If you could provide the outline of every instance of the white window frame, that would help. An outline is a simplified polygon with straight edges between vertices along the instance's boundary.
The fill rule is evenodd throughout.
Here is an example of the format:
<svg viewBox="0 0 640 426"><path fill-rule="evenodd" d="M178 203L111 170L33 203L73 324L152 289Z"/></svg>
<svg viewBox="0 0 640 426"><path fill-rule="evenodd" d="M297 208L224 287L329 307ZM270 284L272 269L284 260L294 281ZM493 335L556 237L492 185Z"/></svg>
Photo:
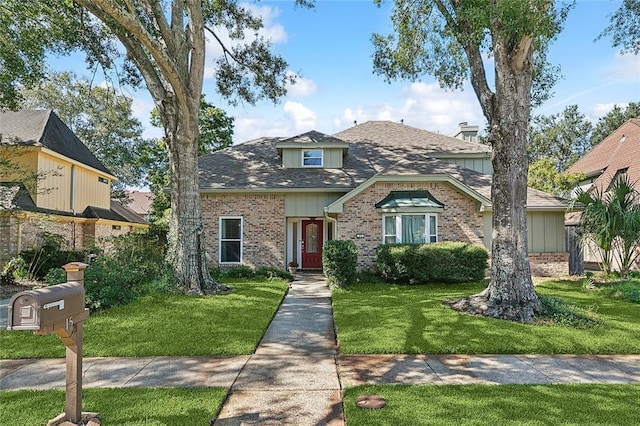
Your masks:
<svg viewBox="0 0 640 426"><path fill-rule="evenodd" d="M242 264L243 258L243 242L244 238L243 231L244 225L242 216L220 216L218 230L219 230L218 237L219 242L218 253L218 260L219 264L229 265L233 265ZM223 242L228 242L231 241L240 241L240 245L239 262L226 262L222 260L222 246ZM240 236L239 240L234 238L235 239L228 238L224 239L222 238L223 224L223 220L237 220L240 219Z"/></svg>
<svg viewBox="0 0 640 426"><path fill-rule="evenodd" d="M438 214L432 213L397 213L393 214L385 214L382 218L382 243L386 244L387 237L395 236L396 243L404 243L402 240L402 216L416 216L421 215L425 217L425 244L438 242ZM385 223L387 217L395 217L395 234L387 234ZM431 229L431 217L435 218L435 229ZM436 241L430 241L433 236Z"/></svg>
<svg viewBox="0 0 640 426"><path fill-rule="evenodd" d="M305 149L301 150L301 163L302 167L309 168L319 168L323 167L324 161L324 154L323 149ZM318 165L312 164L314 165L306 165L305 163L305 159L318 159L318 157L320 160L320 164ZM305 152L312 152L315 151L319 152L319 156L309 157L305 157Z"/></svg>

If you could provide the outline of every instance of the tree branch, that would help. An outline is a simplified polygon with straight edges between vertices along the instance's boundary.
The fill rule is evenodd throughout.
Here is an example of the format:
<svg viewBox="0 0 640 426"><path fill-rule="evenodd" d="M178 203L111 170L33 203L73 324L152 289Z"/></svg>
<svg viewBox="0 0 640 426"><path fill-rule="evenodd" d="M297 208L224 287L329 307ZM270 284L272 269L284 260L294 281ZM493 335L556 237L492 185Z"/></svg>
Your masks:
<svg viewBox="0 0 640 426"><path fill-rule="evenodd" d="M168 83L176 94L178 99L186 99L188 95L186 88L181 80L179 71L176 68L176 64L175 60L171 58L170 53L179 53L177 52L170 52L159 43L143 26L138 17L123 9L113 0L73 0L78 4L87 9L112 29L115 34L123 30L129 33L122 36L131 36L137 39L146 49L161 70L163 75ZM157 19L164 19L164 15L154 17ZM118 39L123 39L118 34Z"/></svg>

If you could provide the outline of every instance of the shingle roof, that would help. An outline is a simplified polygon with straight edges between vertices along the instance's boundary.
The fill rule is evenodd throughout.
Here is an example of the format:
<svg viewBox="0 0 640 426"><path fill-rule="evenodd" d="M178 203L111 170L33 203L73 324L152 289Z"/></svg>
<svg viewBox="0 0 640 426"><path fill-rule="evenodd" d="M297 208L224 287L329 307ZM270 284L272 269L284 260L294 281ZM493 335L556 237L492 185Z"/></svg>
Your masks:
<svg viewBox="0 0 640 426"><path fill-rule="evenodd" d="M82 216L89 218L93 218L104 219L123 222L142 224L149 224L133 211L116 200L111 200L110 209L107 209L93 206L89 206L83 211Z"/></svg>
<svg viewBox="0 0 640 426"><path fill-rule="evenodd" d="M637 182L636 187L640 189L640 118L636 118L627 121L592 149L567 170L567 173L581 172L587 175L598 174L601 170L605 170L593 183L597 187L606 189L618 170L628 168L627 175L632 183Z"/></svg>
<svg viewBox="0 0 640 426"><path fill-rule="evenodd" d="M491 154L491 148L486 145L465 141L448 136L389 121L370 121L352 127L336 134L335 137L348 141L369 142L399 149L405 148L429 153L433 157L438 157L438 154Z"/></svg>
<svg viewBox="0 0 640 426"><path fill-rule="evenodd" d="M93 206L89 206L79 215L72 212L62 211L37 207L24 185L18 182L0 182L0 211L15 210L69 217L79 217L103 219L107 219L122 222L142 224L149 224L133 211L115 200L111 200L110 209L107 209Z"/></svg>
<svg viewBox="0 0 640 426"><path fill-rule="evenodd" d="M279 190L312 189L351 191L375 175L430 175L447 174L465 184L489 200L491 189L491 176L431 157L432 153L445 153L448 146L457 153L490 153L489 147L389 122L372 122L362 124L333 136L342 139L349 138L348 152L341 169L299 168L283 168L275 145L283 138L262 138L235 145L199 158L200 190L204 192L223 190ZM529 207L565 208L563 200L540 191L529 189L528 203ZM357 139L358 126L367 134L373 133L361 140ZM385 137L373 135L375 128L383 130ZM414 135L413 139L402 139L403 135L408 137Z"/></svg>
<svg viewBox="0 0 640 426"><path fill-rule="evenodd" d="M4 145L24 145L45 147L53 151L110 175L112 174L91 152L80 140L60 119L52 110L22 110L18 111L0 112L0 143Z"/></svg>

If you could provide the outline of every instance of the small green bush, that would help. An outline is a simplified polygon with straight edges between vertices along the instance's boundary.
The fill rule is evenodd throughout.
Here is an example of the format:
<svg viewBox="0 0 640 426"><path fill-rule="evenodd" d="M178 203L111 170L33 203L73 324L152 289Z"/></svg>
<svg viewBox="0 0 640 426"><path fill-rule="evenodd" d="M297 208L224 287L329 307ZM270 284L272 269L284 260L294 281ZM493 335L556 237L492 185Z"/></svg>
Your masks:
<svg viewBox="0 0 640 426"><path fill-rule="evenodd" d="M26 265L25 260L20 257L13 258L5 265L0 273L0 285L16 285L16 278L22 277L24 278L26 274Z"/></svg>
<svg viewBox="0 0 640 426"><path fill-rule="evenodd" d="M488 252L484 247L473 244L457 242L445 242L441 243L421 244L382 244L376 250L376 266L381 275L387 280L398 283L418 284L434 282L465 282L478 281L484 278L487 266Z"/></svg>
<svg viewBox="0 0 640 426"><path fill-rule="evenodd" d="M157 293L174 293L176 289L176 281L170 266L164 259L162 241L152 234L136 233L113 238L111 242L114 248L110 252L99 256L85 270L85 277L86 304L91 310L96 311L126 304L138 297L148 294ZM51 268L44 278L49 286L66 282L66 273L61 267Z"/></svg>
<svg viewBox="0 0 640 426"><path fill-rule="evenodd" d="M247 265L238 265L228 269L223 272L223 276L229 278L251 278L255 276L255 270Z"/></svg>
<svg viewBox="0 0 640 426"><path fill-rule="evenodd" d="M29 277L35 279L43 279L46 274L50 269L60 267L66 263L73 262L84 261L86 256L85 252L80 250L62 250L65 243L64 238L60 235L48 232L44 232L38 235L38 246L34 248L22 251L20 255L26 263Z"/></svg>
<svg viewBox="0 0 640 426"><path fill-rule="evenodd" d="M322 258L324 275L327 277L327 283L331 288L342 287L357 281L358 276L357 271L357 247L353 241L341 240L331 240L324 243Z"/></svg>
<svg viewBox="0 0 640 426"><path fill-rule="evenodd" d="M270 266L262 266L255 271L255 276L263 277L269 279L284 279L289 281L293 280L293 275L285 270Z"/></svg>

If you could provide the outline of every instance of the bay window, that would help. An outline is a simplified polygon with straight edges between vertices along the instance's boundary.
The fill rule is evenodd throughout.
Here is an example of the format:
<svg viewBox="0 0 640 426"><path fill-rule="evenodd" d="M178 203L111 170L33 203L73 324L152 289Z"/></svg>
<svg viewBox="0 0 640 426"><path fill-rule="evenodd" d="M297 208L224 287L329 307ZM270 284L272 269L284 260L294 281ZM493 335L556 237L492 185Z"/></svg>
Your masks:
<svg viewBox="0 0 640 426"><path fill-rule="evenodd" d="M383 243L387 244L392 243L432 243L437 242L437 214L397 214L395 215L387 215L383 216Z"/></svg>

